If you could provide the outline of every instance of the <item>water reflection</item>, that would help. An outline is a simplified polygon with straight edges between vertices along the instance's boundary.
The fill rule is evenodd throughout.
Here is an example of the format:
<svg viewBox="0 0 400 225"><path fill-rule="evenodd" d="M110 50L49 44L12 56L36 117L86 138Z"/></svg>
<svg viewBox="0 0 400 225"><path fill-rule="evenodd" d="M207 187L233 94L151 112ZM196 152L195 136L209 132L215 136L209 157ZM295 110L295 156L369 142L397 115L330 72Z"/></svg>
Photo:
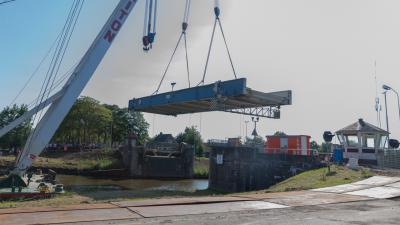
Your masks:
<svg viewBox="0 0 400 225"><path fill-rule="evenodd" d="M208 180L193 179L191 180L164 180L142 179L120 179L116 180L108 179L100 179L88 177L71 175L57 175L57 181L65 186L67 190L77 191L92 190L90 191L101 190L103 191L128 190L140 191L153 190L180 191L185 191L206 190L208 187Z"/></svg>

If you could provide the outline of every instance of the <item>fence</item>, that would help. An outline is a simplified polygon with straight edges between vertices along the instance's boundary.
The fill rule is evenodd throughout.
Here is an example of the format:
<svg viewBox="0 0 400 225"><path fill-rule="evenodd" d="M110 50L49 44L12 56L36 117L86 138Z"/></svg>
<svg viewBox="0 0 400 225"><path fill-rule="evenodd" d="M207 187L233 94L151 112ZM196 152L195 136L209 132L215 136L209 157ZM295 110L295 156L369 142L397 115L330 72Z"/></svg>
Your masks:
<svg viewBox="0 0 400 225"><path fill-rule="evenodd" d="M384 151L379 151L377 155L377 163L379 167L383 168L387 168L400 169L400 150L382 150Z"/></svg>

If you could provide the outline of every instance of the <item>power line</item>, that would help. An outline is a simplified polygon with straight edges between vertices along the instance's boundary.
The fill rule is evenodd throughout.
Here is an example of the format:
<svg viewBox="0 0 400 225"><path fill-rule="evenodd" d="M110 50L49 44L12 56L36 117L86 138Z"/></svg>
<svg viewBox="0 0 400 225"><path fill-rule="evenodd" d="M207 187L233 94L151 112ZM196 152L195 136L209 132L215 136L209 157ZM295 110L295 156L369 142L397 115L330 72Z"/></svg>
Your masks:
<svg viewBox="0 0 400 225"><path fill-rule="evenodd" d="M8 0L6 1L0 2L0 5L8 3L15 1L17 0Z"/></svg>
<svg viewBox="0 0 400 225"><path fill-rule="evenodd" d="M54 81L57 76L59 67L63 60L65 51L68 46L69 41L76 24L75 20L76 21L79 17L80 11L83 7L79 7L84 4L84 0L74 0L74 1L70 9L69 14L62 30L60 39L58 41L56 49L51 60L50 65L47 71L46 76L39 93L39 100L36 104L38 105L45 101L49 95L53 85L54 85ZM41 118L43 111L39 115L35 114L33 121L37 118ZM72 30L70 29L72 25Z"/></svg>
<svg viewBox="0 0 400 225"><path fill-rule="evenodd" d="M10 106L11 106L16 103L16 101L29 84L33 78L34 77L38 74L37 73L41 67L44 62L50 54L54 47L57 41L61 35L61 33L60 33L47 52L40 62L39 64L34 71L30 76L29 78L21 89L9 105Z"/></svg>

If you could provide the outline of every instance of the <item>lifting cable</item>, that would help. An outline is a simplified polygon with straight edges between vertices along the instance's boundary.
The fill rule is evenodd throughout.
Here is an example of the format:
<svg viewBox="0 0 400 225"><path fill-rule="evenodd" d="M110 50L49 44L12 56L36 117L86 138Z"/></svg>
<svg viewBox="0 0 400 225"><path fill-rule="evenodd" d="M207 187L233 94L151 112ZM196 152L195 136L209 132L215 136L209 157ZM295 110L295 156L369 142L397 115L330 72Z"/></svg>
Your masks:
<svg viewBox="0 0 400 225"><path fill-rule="evenodd" d="M209 62L211 52L213 44L216 28L217 24L219 26L225 45L230 62L233 72L235 80L236 78L237 80L237 76L233 61L230 52L227 42L225 34L223 28L220 18L220 13L221 13L219 0L215 0L215 5L214 9L215 19L212 33L211 40L209 46L206 62L204 70L203 77L199 84L197 86L204 84Z"/></svg>
<svg viewBox="0 0 400 225"><path fill-rule="evenodd" d="M37 74L37 73L46 59L47 59L50 54L55 46L55 45L57 42L57 41L61 35L61 33L60 33L49 49L46 53L44 57L43 57L38 65L35 69L31 74L28 79L24 84L23 86L18 93L13 99L9 105L9 107L10 107L15 104L17 100L27 87L32 80Z"/></svg>
<svg viewBox="0 0 400 225"><path fill-rule="evenodd" d="M156 30L157 12L158 4L158 0L146 0L145 7L145 16L144 21L143 36L142 40L143 44L143 49L144 51L148 51L153 48L152 47L152 43L153 44L155 40Z"/></svg>
<svg viewBox="0 0 400 225"><path fill-rule="evenodd" d="M47 71L45 81L42 85L40 96L41 96L38 105L47 100L53 88L55 82L62 63L67 49L69 45L72 35L74 31L81 11L85 0L75 0L72 5L70 12L62 30L60 39L58 40L57 47L54 53L49 67ZM40 119L42 113L39 116Z"/></svg>
<svg viewBox="0 0 400 225"><path fill-rule="evenodd" d="M73 75L73 72L76 67L79 64L77 63L76 63L65 73L56 81L52 89L50 89L51 92L56 90L58 88L63 84L65 84L65 81ZM32 108L36 105L36 101L40 100L38 98L40 97L38 97L32 101L28 104L27 103L28 109Z"/></svg>
<svg viewBox="0 0 400 225"><path fill-rule="evenodd" d="M85 0L74 0L68 14L67 18L63 27L60 35L57 41L57 46L54 52L48 69L43 83L40 91L38 97L35 102L35 107L47 101L51 91L55 89L55 85L58 85L56 81L57 76L73 33L75 29L77 22L84 4ZM27 151L32 143L32 139L30 135L23 151L21 151L17 158L17 163L27 154L26 150ZM33 124L38 117L38 122L42 116L43 110L40 110L40 115L38 115L39 107L35 112L35 114L32 120ZM31 135L36 135L37 126L31 131Z"/></svg>
<svg viewBox="0 0 400 225"><path fill-rule="evenodd" d="M180 44L183 38L184 42L185 54L188 83L189 89L191 86L190 78L189 61L187 43L187 32L190 10L191 4L191 0L186 0L185 9L182 25L182 31L179 37L176 45L171 56L166 68L156 90L152 95L157 94L163 82L171 64L173 59Z"/></svg>

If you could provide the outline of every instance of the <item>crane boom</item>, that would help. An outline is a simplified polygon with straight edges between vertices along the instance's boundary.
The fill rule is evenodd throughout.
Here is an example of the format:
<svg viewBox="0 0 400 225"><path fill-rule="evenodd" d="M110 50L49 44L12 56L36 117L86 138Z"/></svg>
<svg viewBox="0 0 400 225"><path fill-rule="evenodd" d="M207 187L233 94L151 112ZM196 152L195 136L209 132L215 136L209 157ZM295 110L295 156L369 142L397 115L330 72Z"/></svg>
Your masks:
<svg viewBox="0 0 400 225"><path fill-rule="evenodd" d="M24 114L5 126L1 128L0 129L0 138L18 126L22 123L29 119L35 114L39 111L45 108L62 95L62 91L59 91L35 107L25 113Z"/></svg>
<svg viewBox="0 0 400 225"><path fill-rule="evenodd" d="M107 52L113 41L121 29L127 18L135 6L138 0L120 0L118 4L108 20L74 71L69 79L61 90L62 95L57 98L52 103L29 137L23 150L19 155L16 162L15 169L10 173L14 175L22 176L31 165L33 161L44 149L49 142L67 114L96 70L101 61Z"/></svg>

